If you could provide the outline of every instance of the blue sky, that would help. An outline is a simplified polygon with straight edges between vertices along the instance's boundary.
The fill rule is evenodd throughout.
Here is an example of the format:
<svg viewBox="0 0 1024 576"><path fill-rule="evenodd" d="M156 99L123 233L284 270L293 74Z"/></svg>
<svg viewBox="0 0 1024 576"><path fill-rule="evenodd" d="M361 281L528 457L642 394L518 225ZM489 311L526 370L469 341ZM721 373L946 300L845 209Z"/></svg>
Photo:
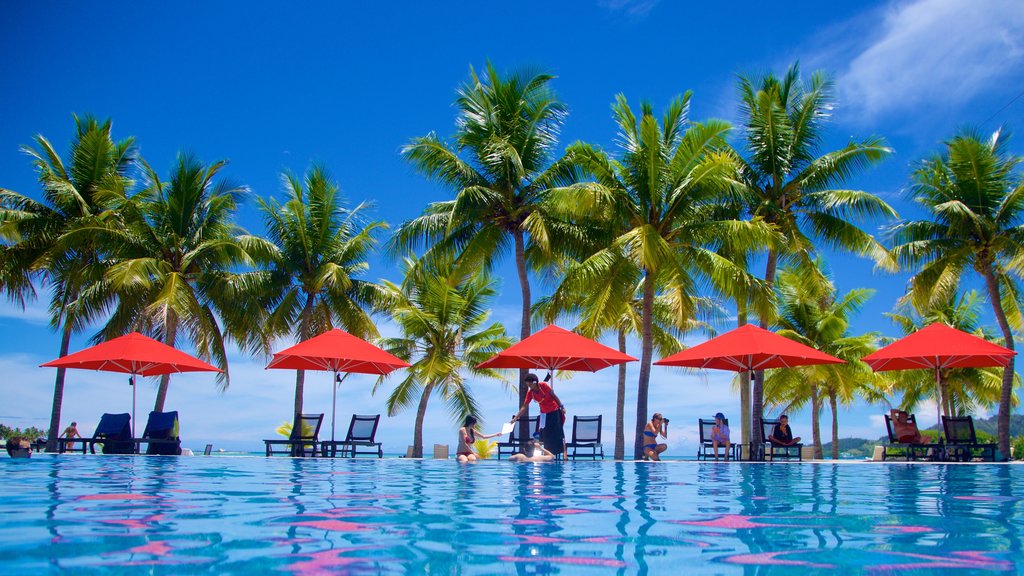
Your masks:
<svg viewBox="0 0 1024 576"><path fill-rule="evenodd" d="M839 98L825 146L840 146L850 138L883 135L896 151L883 165L849 183L887 198L904 217L916 215L903 191L912 163L936 151L941 140L968 123L990 132L1003 123L1020 130L1024 121L1024 73L1024 12L1014 0L957 1L841 2L787 6L752 1L726 7L654 0L600 0L590 3L305 3L5 3L0 9L0 111L0 186L35 195L32 167L18 148L40 132L64 150L73 129L72 113L112 117L116 137L135 136L148 163L166 173L177 151L190 150L205 160L229 159L228 175L262 196L279 194L281 170L303 171L312 161L325 162L351 202L373 201L376 216L395 225L416 215L427 202L447 198L447 192L423 180L401 161L397 151L408 139L433 131L449 136L454 126L453 93L470 68L491 61L502 71L529 65L558 75L553 86L570 108L562 145L583 139L611 148L614 136L609 103L621 91L634 103L646 98L659 108L684 90L694 90L691 118L737 119L735 74L772 70L780 73L797 59L805 72L823 68L835 76ZM174 377L167 407L181 411L185 445L256 449L289 414L294 374L263 370L264 361L233 352L231 359L232 384L222 395L205 375ZM22 309L0 302L0 396L19 399L0 408L0 423L46 427L54 373L35 366L56 356L59 338L48 329L45 300ZM728 374L689 375L655 367L650 404L674 419L672 451L690 454L695 436L689 423L716 411L739 412ZM878 290L854 327L896 335L883 316L902 292L908 276L877 274L869 262L846 256L829 255L840 291L865 286ZM122 376L71 372L65 394L64 421L77 420L88 433L103 411L128 411L131 393ZM571 413L614 415L614 372L580 375L558 387ZM371 378L352 376L339 393L341 424L353 413L383 413L383 396L370 397ZM515 411L515 402L496 382L478 381L473 386L492 428ZM858 405L841 414L841 434L874 438L883 434L878 408ZM517 334L518 289L511 267L501 269L504 288L493 315ZM411 440L411 413L386 420L380 433L388 449L401 452ZM425 442L453 443L455 434L439 401L428 412ZM329 374L307 375L306 408L330 412ZM368 277L398 280L398 267L387 258L376 258ZM252 202L240 209L239 223L254 233L262 230ZM154 385L139 386L140 415L152 405ZM792 417L797 434L810 435L807 413ZM85 335L74 340L72 350L85 346ZM538 278L535 293L548 291ZM1020 137L1012 149L1024 150Z"/></svg>

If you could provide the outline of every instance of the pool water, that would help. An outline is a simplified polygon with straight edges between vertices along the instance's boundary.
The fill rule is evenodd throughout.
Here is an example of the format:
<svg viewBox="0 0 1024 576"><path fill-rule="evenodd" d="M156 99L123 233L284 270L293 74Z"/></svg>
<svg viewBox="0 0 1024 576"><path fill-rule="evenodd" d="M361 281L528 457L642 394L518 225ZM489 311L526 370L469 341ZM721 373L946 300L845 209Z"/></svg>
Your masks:
<svg viewBox="0 0 1024 576"><path fill-rule="evenodd" d="M0 574L82 573L87 574L545 574L823 574L836 572L877 574L1020 573L1024 512L1024 466L1006 465L618 463L517 464L489 461L463 466L452 461L267 459L246 457L37 457L27 460L0 459Z"/></svg>

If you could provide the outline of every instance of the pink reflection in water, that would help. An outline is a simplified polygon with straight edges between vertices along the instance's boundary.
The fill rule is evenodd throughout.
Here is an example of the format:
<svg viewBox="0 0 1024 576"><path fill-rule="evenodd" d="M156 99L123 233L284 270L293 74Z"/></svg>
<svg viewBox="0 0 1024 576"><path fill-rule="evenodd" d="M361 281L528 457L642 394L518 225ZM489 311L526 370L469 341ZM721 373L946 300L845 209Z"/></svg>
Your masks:
<svg viewBox="0 0 1024 576"><path fill-rule="evenodd" d="M377 547L352 547L325 551L307 554L301 554L297 556L309 557L310 560L296 562L284 567L295 574L303 576L323 576L349 572L344 567L361 564L373 564L383 562L394 562L394 558L345 556L339 556L341 554L359 550L371 550Z"/></svg>
<svg viewBox="0 0 1024 576"><path fill-rule="evenodd" d="M796 566L816 568L837 568L833 564L818 563L807 561L781 558L782 556L805 553L809 551L780 551L778 552L770 552L734 555L727 557L723 560L730 563L744 565L767 565L790 566Z"/></svg>
<svg viewBox="0 0 1024 576"><path fill-rule="evenodd" d="M618 560L612 559L577 557L560 557L540 556L528 557L506 556L500 556L498 561L521 563L546 563L612 568L623 568L628 566L625 562Z"/></svg>

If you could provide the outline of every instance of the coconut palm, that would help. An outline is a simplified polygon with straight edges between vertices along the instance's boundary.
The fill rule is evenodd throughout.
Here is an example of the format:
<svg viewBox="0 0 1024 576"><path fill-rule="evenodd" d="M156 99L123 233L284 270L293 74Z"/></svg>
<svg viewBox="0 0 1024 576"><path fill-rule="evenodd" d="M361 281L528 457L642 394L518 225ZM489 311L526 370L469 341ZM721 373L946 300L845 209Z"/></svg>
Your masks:
<svg viewBox="0 0 1024 576"><path fill-rule="evenodd" d="M571 145L566 157L593 181L556 191L558 208L579 218L603 219L615 235L608 245L580 263L578 274L581 282L595 284L605 283L611 268L624 257L641 271L641 352L634 458L641 459L642 429L647 419L648 392L654 341L654 307L659 290L673 303L679 325L694 317L696 286L703 281L724 292L738 285L767 292L769 288L714 251L725 240L761 247L777 240L775 234L760 219L744 222L731 218L731 208L721 200L733 185L737 167L723 140L730 127L724 122L689 123L687 117L690 93L672 100L660 122L649 104L643 103L638 118L621 94L612 107L620 131L621 158L613 159L600 149L584 143Z"/></svg>
<svg viewBox="0 0 1024 576"><path fill-rule="evenodd" d="M368 269L368 259L376 245L376 233L387 226L383 221L367 221L364 214L368 207L363 204L348 208L337 186L324 166L314 163L302 178L289 173L281 175L286 198L283 203L273 198L259 201L267 237L244 236L241 240L246 250L260 265L259 270L245 277L239 285L249 304L235 309L228 321L239 340L247 343L252 350L268 354L275 339L290 336L303 341L338 327L366 340L379 336L370 314L381 302L380 286L361 277ZM296 373L294 414L302 414L304 386L304 370Z"/></svg>
<svg viewBox="0 0 1024 576"><path fill-rule="evenodd" d="M972 290L962 294L955 293L923 310L916 309L908 298L901 299L896 311L887 315L901 330L904 334L908 335L935 322L940 322L957 329L987 340L995 340L997 335L981 323L981 314L984 303L978 291ZM980 409L990 410L998 404L1001 392L1002 368L957 368L941 370L941 381L942 413L947 416L957 416L971 414ZM910 411L925 398L934 398L936 391L935 381L932 374L916 370L889 372L894 389L902 393L900 408ZM1019 385L1021 379L1015 374L1015 387Z"/></svg>
<svg viewBox="0 0 1024 576"><path fill-rule="evenodd" d="M392 251L401 256L418 247L428 247L425 257L457 258L462 270L493 269L505 254L513 253L521 296L521 340L531 335L530 317L531 299L530 271L544 268L553 250L568 251L580 244L579 235L571 233L572 227L552 217L546 201L548 188L566 178L565 165L552 162L559 130L568 111L548 86L554 77L526 70L502 76L488 63L483 79L471 68L469 81L458 88L456 131L451 144L433 134L414 139L401 150L405 159L424 175L454 193L454 199L430 204L421 216L401 225L391 242ZM525 399L526 387L519 387L520 404ZM520 370L520 382L527 370Z"/></svg>
<svg viewBox="0 0 1024 576"><path fill-rule="evenodd" d="M501 379L499 371L476 368L478 364L513 344L500 323L489 323L489 308L496 294L495 282L486 272L464 275L451 265L427 266L408 259L405 264L405 278L401 286L385 281L390 314L402 331L402 336L380 340L382 348L411 363L404 377L390 393L386 401L389 417L415 405L417 409L414 428L413 455L419 459L423 453L422 426L430 397L437 393L445 402L454 423L470 415L478 416L479 408L466 379L466 375ZM374 388L375 393L384 381L383 377Z"/></svg>
<svg viewBox="0 0 1024 576"><path fill-rule="evenodd" d="M873 236L855 224L855 220L896 217L895 211L880 198L868 192L841 188L854 174L884 159L891 151L880 137L857 141L851 140L845 147L824 153L820 151L825 123L835 103L832 81L823 73L815 72L806 86L801 79L798 64L793 64L781 79L770 73L760 78L740 77L739 82L743 128L741 174L750 214L763 219L777 228L787 240L777 248L767 250L765 281L772 284L780 261L799 261L809 266L816 244L873 258L880 265L893 268L891 256ZM752 389L752 413L755 441L760 441L763 400L763 374L758 374ZM772 318L761 317L761 326L768 327Z"/></svg>
<svg viewBox="0 0 1024 576"><path fill-rule="evenodd" d="M591 283L584 280L586 274L575 274L580 268L578 263L568 266L561 282L551 296L541 298L534 307L534 315L547 323L555 322L558 317L565 315L578 321L573 331L589 338L598 339L610 331L616 335L619 351L626 353L627 337L642 334L641 272L633 262L619 254L618 260L608 268L608 274L602 283ZM665 294L657 294L653 308L652 333L655 349L661 357L672 354L683 348L680 339L689 332L702 330L710 336L715 335L707 320L724 316L724 311L708 298L695 298L695 317L680 316L674 302ZM614 458L620 460L625 457L624 419L626 382L626 364L620 364L618 368Z"/></svg>
<svg viewBox="0 0 1024 576"><path fill-rule="evenodd" d="M68 353L71 336L96 320L106 311L111 301L111 294L102 288L102 279L107 264L101 246L90 240L71 245L59 241L62 235L103 212L109 203L123 197L131 182L129 175L135 155L134 138L113 141L110 120L100 121L90 116L75 117L76 129L66 161L43 135L35 136L35 147L24 147L23 151L31 157L37 173L43 198L36 200L9 190L0 189L0 236L5 242L0 270L0 281L7 296L24 305L25 299L36 296L31 278L37 278L50 292L51 326L61 334L60 357ZM55 451L59 431L65 374L65 368L57 370L46 451Z"/></svg>
<svg viewBox="0 0 1024 576"><path fill-rule="evenodd" d="M878 335L874 333L850 334L850 321L872 294L874 290L854 289L839 297L820 260L816 260L816 270L799 267L785 268L779 272L776 282L779 306L778 322L779 334L844 360L845 364L822 365L770 371L765 383L765 405L781 407L781 412L801 408L810 402L812 423L812 441L817 459L822 457L820 414L827 399L832 417L832 459L838 459L838 404L850 405L858 396L874 402L881 400L886 390L882 376L874 374L860 358L874 351Z"/></svg>
<svg viewBox="0 0 1024 576"><path fill-rule="evenodd" d="M912 177L911 194L928 215L920 220L901 223L893 228L894 252L902 265L915 268L916 272L911 281L911 298L918 307L926 308L931 303L941 302L958 289L966 271L973 269L985 283L986 293L1003 338L1003 345L1012 350L1014 346L1013 330L1022 328L1018 278L1024 271L1024 181L1015 170L1022 158L1008 151L1008 134L1000 129L987 139L974 129L965 129L946 142L942 153L922 162ZM1005 454L1009 454L1009 428L1015 365L1012 358L1003 371L998 417L998 447Z"/></svg>
<svg viewBox="0 0 1024 576"><path fill-rule="evenodd" d="M219 177L227 162L221 161L205 164L190 154L181 153L165 182L149 164L139 159L144 188L112 209L114 217L80 226L65 235L63 241L72 244L91 239L101 242L111 250L114 261L104 275L104 281L118 297L117 304L99 336L105 339L136 330L151 334L173 347L182 337L193 345L199 357L211 361L224 371L217 378L222 390L229 384L223 331L217 317L218 312L235 304L224 299L234 266L250 262L237 239L238 229L232 221L238 198L247 192L246 188ZM170 377L164 374L161 378L153 410L163 411Z"/></svg>

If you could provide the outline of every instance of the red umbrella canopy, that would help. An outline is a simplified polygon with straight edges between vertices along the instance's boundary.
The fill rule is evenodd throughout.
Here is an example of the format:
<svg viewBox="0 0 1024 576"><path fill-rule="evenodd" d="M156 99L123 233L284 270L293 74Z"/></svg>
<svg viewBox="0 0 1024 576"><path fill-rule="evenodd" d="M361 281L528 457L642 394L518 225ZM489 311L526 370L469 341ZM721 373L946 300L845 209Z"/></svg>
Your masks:
<svg viewBox="0 0 1024 576"><path fill-rule="evenodd" d="M554 325L550 325L478 365L478 368L529 368L555 370L588 371L595 372L607 367L637 360L633 357L589 339Z"/></svg>
<svg viewBox="0 0 1024 576"><path fill-rule="evenodd" d="M1006 366L1016 353L1004 347L941 323L934 323L862 358L875 371L918 369L970 368L983 367Z"/></svg>
<svg viewBox="0 0 1024 576"><path fill-rule="evenodd" d="M313 370L354 373L385 375L399 368L410 367L407 362L367 342L340 329L333 329L274 354L272 359L266 368L301 370Z"/></svg>
<svg viewBox="0 0 1024 576"><path fill-rule="evenodd" d="M729 370L738 372L809 365L830 364L840 364L844 361L797 342L756 326L748 324L655 362L655 365Z"/></svg>
<svg viewBox="0 0 1024 576"><path fill-rule="evenodd" d="M188 354L136 332L134 332L40 365L44 367L71 368L126 373L144 376L154 376L174 373L203 371L221 372L221 370Z"/></svg>

